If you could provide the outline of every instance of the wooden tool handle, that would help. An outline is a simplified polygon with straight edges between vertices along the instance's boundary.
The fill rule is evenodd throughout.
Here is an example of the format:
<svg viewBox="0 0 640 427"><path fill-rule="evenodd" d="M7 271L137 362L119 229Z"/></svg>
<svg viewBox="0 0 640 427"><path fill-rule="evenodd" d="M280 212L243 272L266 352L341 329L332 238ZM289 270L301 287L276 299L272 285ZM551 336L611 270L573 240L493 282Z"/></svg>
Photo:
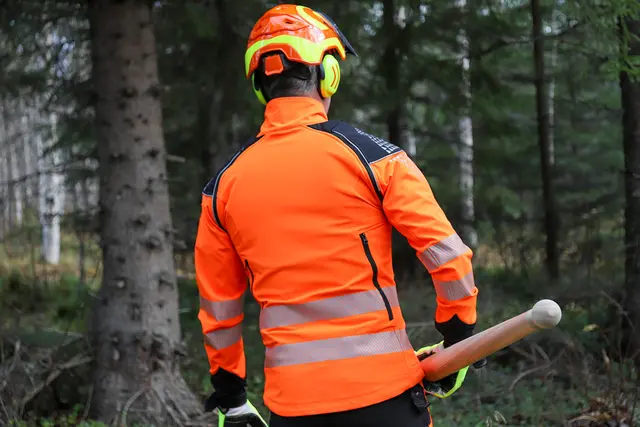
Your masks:
<svg viewBox="0 0 640 427"><path fill-rule="evenodd" d="M561 308L554 301L546 299L539 301L529 310L442 350L420 361L427 381L435 382L472 364L512 344L537 331L554 327L560 322L562 315Z"/></svg>

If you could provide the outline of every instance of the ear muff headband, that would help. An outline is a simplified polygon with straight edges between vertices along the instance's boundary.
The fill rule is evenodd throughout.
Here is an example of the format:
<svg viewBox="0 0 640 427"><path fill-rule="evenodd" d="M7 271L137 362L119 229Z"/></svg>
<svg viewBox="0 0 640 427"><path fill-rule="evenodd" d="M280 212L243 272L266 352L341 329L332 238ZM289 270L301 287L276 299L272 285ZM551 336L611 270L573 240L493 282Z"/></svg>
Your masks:
<svg viewBox="0 0 640 427"><path fill-rule="evenodd" d="M266 105L267 103L266 99L261 89L257 83L255 77L255 71L252 75L252 87L255 94L261 104Z"/></svg>

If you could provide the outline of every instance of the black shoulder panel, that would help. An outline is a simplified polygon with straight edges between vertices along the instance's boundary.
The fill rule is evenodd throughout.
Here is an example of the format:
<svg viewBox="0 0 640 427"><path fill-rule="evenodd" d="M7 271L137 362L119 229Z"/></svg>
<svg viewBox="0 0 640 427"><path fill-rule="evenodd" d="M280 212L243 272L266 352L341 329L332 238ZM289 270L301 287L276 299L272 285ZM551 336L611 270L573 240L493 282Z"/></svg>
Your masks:
<svg viewBox="0 0 640 427"><path fill-rule="evenodd" d="M383 201L383 196L370 164L390 155L401 151L400 148L382 139L369 134L342 121L331 120L326 122L315 124L308 126L314 129L332 134L338 138L346 145L353 150L363 164L367 172L379 199Z"/></svg>
<svg viewBox="0 0 640 427"><path fill-rule="evenodd" d="M213 195L217 175L216 175L209 181L205 187L202 192L204 195L211 196Z"/></svg>
<svg viewBox="0 0 640 427"><path fill-rule="evenodd" d="M238 152L236 152L223 168L217 173L215 177L210 180L203 190L203 194L212 197L212 206L214 218L219 227L226 231L221 222L217 210L217 194L221 178L224 173L236 160L243 152L260 139L260 138L254 136L243 145Z"/></svg>
<svg viewBox="0 0 640 427"><path fill-rule="evenodd" d="M344 140L348 140L352 144L361 152L368 163L373 163L392 154L400 152L401 148L381 138L365 132L345 122L332 120L318 125L311 125L314 127L332 133Z"/></svg>

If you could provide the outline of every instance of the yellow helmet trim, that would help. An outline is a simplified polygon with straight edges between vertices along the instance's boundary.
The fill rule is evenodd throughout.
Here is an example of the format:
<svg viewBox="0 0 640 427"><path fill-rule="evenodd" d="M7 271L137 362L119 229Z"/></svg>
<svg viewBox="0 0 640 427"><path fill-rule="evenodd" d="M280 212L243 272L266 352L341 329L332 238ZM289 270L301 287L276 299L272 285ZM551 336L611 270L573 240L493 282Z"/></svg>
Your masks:
<svg viewBox="0 0 640 427"><path fill-rule="evenodd" d="M337 49L340 56L343 60L346 56L345 50L341 42L338 38L334 37L326 39L320 42L314 42L305 38L289 35L281 35L265 40L261 40L256 42L248 48L245 54L245 74L248 76L251 60L256 52L270 45L281 44L289 45L299 54L301 59L306 63L311 64L320 64L326 51L331 48Z"/></svg>
<svg viewBox="0 0 640 427"><path fill-rule="evenodd" d="M321 30L326 31L324 30L329 30L329 27L327 26L322 22L316 19L307 13L304 6L298 5L296 9L300 16L308 22Z"/></svg>

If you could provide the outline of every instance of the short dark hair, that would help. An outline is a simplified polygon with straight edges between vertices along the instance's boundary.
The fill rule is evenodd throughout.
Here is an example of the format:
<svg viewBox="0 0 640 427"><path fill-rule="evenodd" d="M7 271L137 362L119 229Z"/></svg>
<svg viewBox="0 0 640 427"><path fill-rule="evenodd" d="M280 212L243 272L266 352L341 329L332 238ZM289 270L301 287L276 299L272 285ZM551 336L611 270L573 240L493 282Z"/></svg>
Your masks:
<svg viewBox="0 0 640 427"><path fill-rule="evenodd" d="M259 69L256 76L259 81L262 91L268 100L280 97L298 96L302 96L318 90L318 70L316 66L310 66L300 63L293 63L289 69L282 73L277 75L267 76Z"/></svg>

